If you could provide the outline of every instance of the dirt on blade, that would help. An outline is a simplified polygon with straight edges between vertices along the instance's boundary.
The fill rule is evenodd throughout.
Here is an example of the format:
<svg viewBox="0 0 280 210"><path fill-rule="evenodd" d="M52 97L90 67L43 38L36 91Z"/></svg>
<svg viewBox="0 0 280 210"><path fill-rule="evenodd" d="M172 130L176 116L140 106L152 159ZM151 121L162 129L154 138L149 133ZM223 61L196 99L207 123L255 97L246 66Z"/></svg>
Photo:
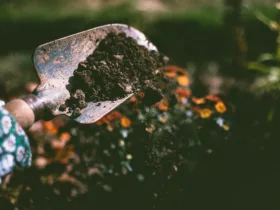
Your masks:
<svg viewBox="0 0 280 210"><path fill-rule="evenodd" d="M143 46L138 45L136 41L133 38L127 37L125 33L121 33L117 34L113 33L109 33L99 44L93 53L87 57L87 59L79 64L73 75L70 79L70 87L69 85L70 98L66 100L65 104L61 105L60 110L63 111L67 110L74 117L79 116L82 109L86 108L88 102L111 101L124 97L128 94L134 93L143 90L152 90L153 95L148 103L151 104L157 102L161 97L161 92L158 88L154 86L155 81L161 76L159 69L163 66L164 62L163 56L161 56L157 51L149 51Z"/></svg>

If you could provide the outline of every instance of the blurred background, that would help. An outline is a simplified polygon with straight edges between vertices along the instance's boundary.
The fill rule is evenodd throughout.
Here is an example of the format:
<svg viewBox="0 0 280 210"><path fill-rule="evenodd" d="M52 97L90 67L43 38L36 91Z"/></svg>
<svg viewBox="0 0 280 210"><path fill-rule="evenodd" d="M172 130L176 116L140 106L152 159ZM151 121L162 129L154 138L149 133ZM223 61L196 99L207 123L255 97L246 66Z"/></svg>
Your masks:
<svg viewBox="0 0 280 210"><path fill-rule="evenodd" d="M225 63L231 62L233 55L240 49L247 59L254 59L262 52L274 52L276 33L256 18L255 11L261 12L269 18L275 16L277 11L274 0L248 0L244 1L238 0L213 0L209 1L203 0L66 0L47 0L1 0L0 7L0 60L1 64L0 68L1 78L6 83L7 87L12 94L20 93L21 86L27 81L37 81L33 68L32 61L32 53L37 46L46 42L101 25L109 23L123 23L131 25L144 32L153 43L175 63L183 67L188 67L189 71L193 72L197 69L214 68L213 73ZM246 37L247 42L244 47L237 49L238 41L233 33ZM246 34L241 31L233 32L235 26L239 27L246 27ZM223 71L230 72L227 67L223 67ZM249 48L249 52L244 48Z"/></svg>
<svg viewBox="0 0 280 210"><path fill-rule="evenodd" d="M194 97L189 112L177 106L162 106L151 119L163 130L169 128L173 131L167 134L159 132L155 135L148 135L154 130L153 126L145 127L150 119L143 120L144 107L132 108L131 103L119 108L112 119L117 116L126 116L125 125L120 121L98 127L77 125L62 118L47 122L38 122L28 133L31 140L33 155L33 167L23 173L16 173L10 181L6 181L0 191L0 202L6 201L3 210L14 209L95 209L110 209L114 208L131 209L179 209L202 210L279 209L280 165L280 134L279 130L280 118L280 3L273 0L0 0L0 98L7 100L33 91L39 81L32 63L32 55L36 47L49 41L101 25L112 23L124 23L135 27L144 32L160 51L170 58L168 74L176 83L177 75L171 73L184 71L183 82L179 80L175 92L186 101L191 93ZM164 143L155 144L158 151L159 161L143 157L148 145L153 141L157 142L163 139ZM208 115L195 114L193 107L203 106L207 100L211 101ZM219 109L212 102L217 99L203 97L209 94L217 95L223 99ZM157 163L161 167L145 166L149 161ZM177 144L180 145L173 152L167 153ZM186 121L186 115L192 119ZM136 170L130 173L131 167Z"/></svg>

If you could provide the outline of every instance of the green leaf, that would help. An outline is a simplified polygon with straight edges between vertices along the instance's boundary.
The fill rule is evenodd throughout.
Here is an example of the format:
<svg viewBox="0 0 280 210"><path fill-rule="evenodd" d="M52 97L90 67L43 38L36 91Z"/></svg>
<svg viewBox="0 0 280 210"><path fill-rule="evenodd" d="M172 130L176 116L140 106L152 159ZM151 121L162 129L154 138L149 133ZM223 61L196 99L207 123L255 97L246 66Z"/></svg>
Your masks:
<svg viewBox="0 0 280 210"><path fill-rule="evenodd" d="M268 67L264 65L257 62L249 62L247 63L247 67L249 70L253 70L263 73L268 73L269 69Z"/></svg>
<svg viewBox="0 0 280 210"><path fill-rule="evenodd" d="M262 62L274 60L276 59L275 56L269 53L263 53L265 54L261 54L258 59L258 62Z"/></svg>
<svg viewBox="0 0 280 210"><path fill-rule="evenodd" d="M274 108L272 108L269 112L267 117L267 121L272 121L274 114Z"/></svg>

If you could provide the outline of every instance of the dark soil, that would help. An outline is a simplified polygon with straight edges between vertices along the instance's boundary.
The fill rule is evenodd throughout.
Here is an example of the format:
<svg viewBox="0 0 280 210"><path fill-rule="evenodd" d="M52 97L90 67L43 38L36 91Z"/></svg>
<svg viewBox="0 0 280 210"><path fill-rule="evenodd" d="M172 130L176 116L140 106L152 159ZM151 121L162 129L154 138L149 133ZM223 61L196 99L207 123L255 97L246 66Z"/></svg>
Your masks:
<svg viewBox="0 0 280 210"><path fill-rule="evenodd" d="M101 41L94 52L84 61L80 63L74 73L73 77L70 78L70 84L69 91L71 96L60 108L60 110L65 111L68 106L69 110L75 117L79 115L81 109L87 107L87 102L112 101L126 96L126 95L140 91L148 90L147 94L152 93L153 97L146 97L148 104L152 104L161 99L161 91L154 84L161 76L159 69L164 63L163 57L157 51L148 51L144 46L139 46L133 38L127 37L125 33L110 33Z"/></svg>

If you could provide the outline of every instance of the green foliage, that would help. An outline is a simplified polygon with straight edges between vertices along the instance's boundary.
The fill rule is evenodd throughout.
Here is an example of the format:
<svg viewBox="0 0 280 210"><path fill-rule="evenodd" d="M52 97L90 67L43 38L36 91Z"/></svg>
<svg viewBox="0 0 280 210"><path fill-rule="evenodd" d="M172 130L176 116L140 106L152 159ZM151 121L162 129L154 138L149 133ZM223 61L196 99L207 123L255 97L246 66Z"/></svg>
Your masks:
<svg viewBox="0 0 280 210"><path fill-rule="evenodd" d="M273 20L272 20L260 12L255 12L256 17L264 24L268 27L273 31L277 32L277 38L275 43L276 45L276 49L274 53L264 53L259 56L255 61L251 61L247 63L247 69L256 71L261 74L260 75L260 76L253 85L252 87L252 91L257 92L263 93L264 92L273 92L277 94L275 95L278 95L280 90L280 38L280 26L278 22Z"/></svg>
<svg viewBox="0 0 280 210"><path fill-rule="evenodd" d="M33 66L30 54L20 53L11 53L11 54L4 56L0 57L0 75L1 75L0 79L0 83L4 85L6 88L9 95L13 95L16 96L21 94L24 92L23 88L26 84L28 82L34 82L38 81L36 73Z"/></svg>

